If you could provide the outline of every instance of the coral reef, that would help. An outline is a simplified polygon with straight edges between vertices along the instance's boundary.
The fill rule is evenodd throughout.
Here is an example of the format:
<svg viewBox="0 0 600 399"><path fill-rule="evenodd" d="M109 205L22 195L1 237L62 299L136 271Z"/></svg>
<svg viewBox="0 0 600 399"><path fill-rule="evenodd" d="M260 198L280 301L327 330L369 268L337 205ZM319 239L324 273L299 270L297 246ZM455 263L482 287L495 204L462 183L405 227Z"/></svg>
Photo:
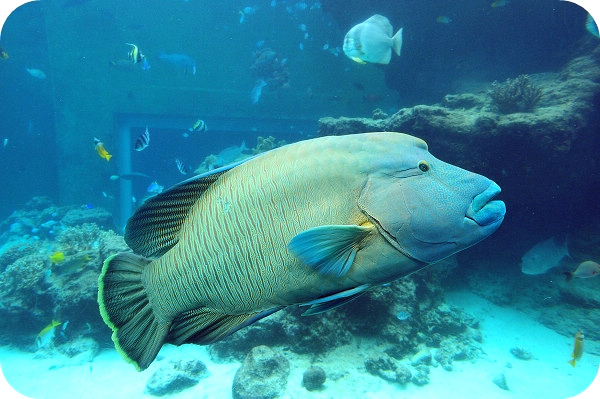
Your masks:
<svg viewBox="0 0 600 399"><path fill-rule="evenodd" d="M257 138L257 145L249 151L253 154L257 154L268 151L281 146L287 144L285 140L281 140L277 141L277 139L273 136L264 137L259 135Z"/></svg>
<svg viewBox="0 0 600 399"><path fill-rule="evenodd" d="M0 250L0 316L4 322L0 326L0 342L7 342L26 349L33 349L36 335L54 318L69 326L66 332L71 338L88 337L102 341L107 340L106 328L99 315L97 305L97 280L99 271L105 258L114 253L128 249L123 238L111 231L103 230L95 223L84 223L80 225L68 225L75 220L94 220L82 215L78 210L73 214L73 207L55 207L46 197L36 197L26 205L25 209L14 212L8 219L0 223L2 227L21 225L19 229L9 228L2 235L4 243ZM96 215L99 221L107 221L105 211L86 210L82 214ZM50 257L54 253L61 253L61 259L54 264ZM70 214L68 223L63 223L63 219ZM32 229L39 229L32 235ZM60 336L55 342L60 344ZM50 227L44 228L44 223Z"/></svg>
<svg viewBox="0 0 600 399"><path fill-rule="evenodd" d="M528 75L523 74L514 79L508 79L502 83L495 81L491 84L490 96L498 108L500 112L507 114L517 112L528 112L533 110L540 100L542 96L542 90L533 83Z"/></svg>

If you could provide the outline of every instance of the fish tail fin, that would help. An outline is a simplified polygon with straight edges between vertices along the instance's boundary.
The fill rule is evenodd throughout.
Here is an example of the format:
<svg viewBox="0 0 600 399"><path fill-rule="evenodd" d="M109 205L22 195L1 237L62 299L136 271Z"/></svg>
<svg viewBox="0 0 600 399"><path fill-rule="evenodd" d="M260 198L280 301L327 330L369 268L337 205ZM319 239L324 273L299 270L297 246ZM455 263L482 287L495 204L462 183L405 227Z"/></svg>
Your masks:
<svg viewBox="0 0 600 399"><path fill-rule="evenodd" d="M392 46L395 53L399 56L401 55L402 41L402 34L403 28L400 28L396 34L392 37Z"/></svg>
<svg viewBox="0 0 600 399"><path fill-rule="evenodd" d="M574 358L568 361L568 363L573 367L577 366L576 365L576 361Z"/></svg>
<svg viewBox="0 0 600 399"><path fill-rule="evenodd" d="M151 306L142 282L142 271L151 260L132 253L119 253L106 259L99 277L98 301L101 315L105 323L113 330L112 339L117 350L125 360L131 363L140 371L146 369L157 355L163 344L171 326L171 322L159 322L156 317Z"/></svg>
<svg viewBox="0 0 600 399"><path fill-rule="evenodd" d="M573 276L573 272L567 271L569 272L563 272L563 273L566 277L566 282L570 282L572 280Z"/></svg>

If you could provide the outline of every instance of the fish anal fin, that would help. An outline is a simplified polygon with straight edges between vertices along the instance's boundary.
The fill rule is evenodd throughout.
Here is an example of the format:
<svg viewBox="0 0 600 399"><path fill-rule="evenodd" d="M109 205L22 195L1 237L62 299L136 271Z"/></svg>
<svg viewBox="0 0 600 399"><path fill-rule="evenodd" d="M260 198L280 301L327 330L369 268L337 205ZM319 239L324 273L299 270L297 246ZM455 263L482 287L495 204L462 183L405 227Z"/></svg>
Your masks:
<svg viewBox="0 0 600 399"><path fill-rule="evenodd" d="M359 247L359 243L369 234L374 230L374 226L342 225L326 225L309 229L302 232L293 237L288 246L291 253L304 264L311 266L316 270L325 275L341 277L349 271Z"/></svg>
<svg viewBox="0 0 600 399"><path fill-rule="evenodd" d="M174 320L166 341L176 345L181 345L185 343L193 343L203 345L209 344L222 339L249 325L282 309L282 307L276 307L265 311L247 314L235 315L231 315L213 311L207 308L202 308L191 310L181 314Z"/></svg>
<svg viewBox="0 0 600 399"><path fill-rule="evenodd" d="M302 314L304 316L319 314L343 305L357 298L366 292L366 290L371 286L364 284L352 289L344 291L308 302L302 304L299 306L309 306L311 307Z"/></svg>

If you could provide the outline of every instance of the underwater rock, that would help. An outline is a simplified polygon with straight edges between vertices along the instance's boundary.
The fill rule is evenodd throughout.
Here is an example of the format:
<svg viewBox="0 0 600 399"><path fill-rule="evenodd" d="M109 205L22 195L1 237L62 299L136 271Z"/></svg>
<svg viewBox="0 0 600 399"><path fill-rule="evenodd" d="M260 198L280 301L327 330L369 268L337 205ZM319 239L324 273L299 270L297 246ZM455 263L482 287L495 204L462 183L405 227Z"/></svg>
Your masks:
<svg viewBox="0 0 600 399"><path fill-rule="evenodd" d="M452 365L454 355L453 355L452 351L447 348L441 348L435 352L434 359L444 370L449 371L453 371L453 363Z"/></svg>
<svg viewBox="0 0 600 399"><path fill-rule="evenodd" d="M309 391L312 391L320 389L326 381L326 373L321 367L317 366L312 366L303 373L302 385Z"/></svg>
<svg viewBox="0 0 600 399"><path fill-rule="evenodd" d="M411 365L413 366L424 365L431 365L432 357L431 351L428 349L423 349L414 355L411 361Z"/></svg>
<svg viewBox="0 0 600 399"><path fill-rule="evenodd" d="M456 335L466 331L467 323L462 318L463 314L464 313L457 308L446 305L448 304L443 303L436 308L429 311L424 318L429 332L434 333L439 333L443 335Z"/></svg>
<svg viewBox="0 0 600 399"><path fill-rule="evenodd" d="M273 136L264 137L259 135L257 138L257 143L256 147L255 147L250 150L252 154L259 154L287 144L286 140L281 140L277 141L277 139Z"/></svg>
<svg viewBox="0 0 600 399"><path fill-rule="evenodd" d="M208 377L209 373L204 363L192 357L188 358L182 358L171 360L164 364L149 378L145 389L147 393L156 396L161 396L175 394L198 384L200 380Z"/></svg>
<svg viewBox="0 0 600 399"><path fill-rule="evenodd" d="M90 209L86 208L77 208L69 210L61 219L61 223L66 226L77 226L89 223L95 223L99 226L103 226L109 228L113 227L112 214L104 208L99 207L95 207Z"/></svg>
<svg viewBox="0 0 600 399"><path fill-rule="evenodd" d="M509 390L508 386L506 382L506 378L504 373L500 373L493 378L493 383L497 385L499 387L504 390Z"/></svg>
<svg viewBox="0 0 600 399"><path fill-rule="evenodd" d="M410 370L407 366L403 365L399 365L396 370L396 381L401 384L406 384L411 381L412 377L412 374Z"/></svg>
<svg viewBox="0 0 600 399"><path fill-rule="evenodd" d="M372 111L372 119L377 120L387 119L389 116L389 115L379 108L377 108Z"/></svg>
<svg viewBox="0 0 600 399"><path fill-rule="evenodd" d="M428 384L430 381L429 375L430 371L428 366L424 365L420 365L416 367L415 366L416 372L412 377L411 381L416 385L422 386Z"/></svg>
<svg viewBox="0 0 600 399"><path fill-rule="evenodd" d="M253 348L244 360L241 366L236 373L233 381L232 392L234 399L273 399L279 397L285 390L290 370L289 361L282 355L277 353L272 349L264 344Z"/></svg>
<svg viewBox="0 0 600 399"><path fill-rule="evenodd" d="M94 339L86 337L79 337L72 339L65 343L56 347L58 351L72 358L77 358L82 360L82 363L86 361L90 361L98 354L100 349L98 343Z"/></svg>
<svg viewBox="0 0 600 399"><path fill-rule="evenodd" d="M307 317L301 316L303 310L298 308L284 309L265 319L259 321L210 346L211 356L218 361L229 361L234 360L241 361L252 348L259 345L268 344L272 346L284 346L295 353L316 355L325 353L342 345L352 342L352 334L344 327L348 324L345 320L344 309L330 311L322 315Z"/></svg>
<svg viewBox="0 0 600 399"><path fill-rule="evenodd" d="M519 347L515 347L510 349L511 354L518 359L523 360L531 360L533 357L531 353L527 350L523 348Z"/></svg>
<svg viewBox="0 0 600 399"><path fill-rule="evenodd" d="M385 380L392 382L397 381L397 375L396 371L398 367L396 363L392 358L387 355L384 355L377 358L370 358L366 359L364 364L367 371L371 374L379 377Z"/></svg>
<svg viewBox="0 0 600 399"><path fill-rule="evenodd" d="M495 81L491 84L490 96L500 111L505 114L517 112L529 112L537 105L542 95L542 90L533 83L531 81L528 75L523 74L513 79L508 79L502 83Z"/></svg>
<svg viewBox="0 0 600 399"><path fill-rule="evenodd" d="M8 266L16 261L20 258L33 254L39 250L39 245L33 242L16 241L16 242L5 245L0 251L0 273L4 272Z"/></svg>

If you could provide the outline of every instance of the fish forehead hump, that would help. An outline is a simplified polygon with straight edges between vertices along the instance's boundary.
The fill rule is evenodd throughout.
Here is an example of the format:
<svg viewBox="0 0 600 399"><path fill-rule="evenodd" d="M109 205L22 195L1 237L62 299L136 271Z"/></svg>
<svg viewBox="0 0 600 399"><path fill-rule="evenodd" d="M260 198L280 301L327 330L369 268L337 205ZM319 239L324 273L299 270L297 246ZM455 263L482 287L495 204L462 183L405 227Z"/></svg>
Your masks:
<svg viewBox="0 0 600 399"><path fill-rule="evenodd" d="M415 158L429 154L426 142L419 138L402 133L392 132L370 132L341 136L332 136L299 142L288 146L290 150L294 149L298 151L292 156L297 158L310 159L332 163L331 168L339 168L345 165L353 164L354 170L369 173L384 170L402 168L405 164L414 167ZM280 163L280 155L276 149L265 154L265 162L267 157L276 158ZM280 149L285 152L285 146ZM264 157L260 156L257 161Z"/></svg>
<svg viewBox="0 0 600 399"><path fill-rule="evenodd" d="M393 35L393 28L391 24L388 19L384 16L377 14L367 19L364 23L366 25L371 25L371 27L377 29L382 33L390 37Z"/></svg>

